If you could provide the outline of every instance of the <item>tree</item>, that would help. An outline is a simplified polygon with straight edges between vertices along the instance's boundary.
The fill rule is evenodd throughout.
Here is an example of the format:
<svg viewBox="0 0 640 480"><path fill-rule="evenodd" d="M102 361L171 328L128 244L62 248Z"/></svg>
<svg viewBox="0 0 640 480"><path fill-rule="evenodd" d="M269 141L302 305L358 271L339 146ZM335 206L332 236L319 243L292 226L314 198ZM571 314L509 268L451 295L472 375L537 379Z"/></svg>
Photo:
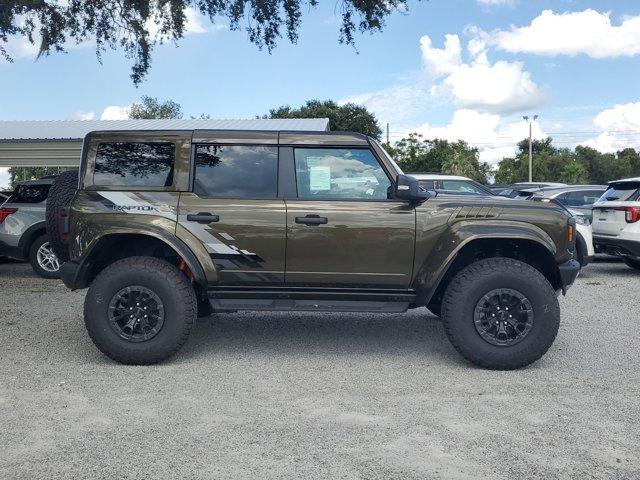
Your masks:
<svg viewBox="0 0 640 480"><path fill-rule="evenodd" d="M9 185L12 190L16 185L19 182L27 180L33 180L41 178L45 176L56 175L62 170L67 170L67 168L49 167L10 167L8 171L10 178L10 183Z"/></svg>
<svg viewBox="0 0 640 480"><path fill-rule="evenodd" d="M333 100L309 100L302 106L298 108L292 108L289 106L283 106L270 110L268 115L262 118L328 118L330 131L351 131L361 133L379 139L382 131L374 114L368 111L365 107L351 103L339 105Z"/></svg>
<svg viewBox="0 0 640 480"><path fill-rule="evenodd" d="M181 106L173 100L168 100L161 102L156 98L148 96L141 96L141 103L134 103L131 107L129 114L129 118L136 119L179 119L183 117Z"/></svg>
<svg viewBox="0 0 640 480"><path fill-rule="evenodd" d="M490 169L486 163L480 162L478 149L470 147L467 143L461 140L454 142L442 139L424 140L420 134L412 133L397 142L393 148L394 159L404 171L413 173L424 172L438 172L469 177L482 183L487 183L487 175Z"/></svg>
<svg viewBox="0 0 640 480"><path fill-rule="evenodd" d="M320 0L192 0L90 0L69 0L56 2L49 0L6 0L0 3L0 55L11 61L6 46L11 36L20 36L38 47L38 57L65 51L69 43L95 42L98 61L107 48L123 48L126 56L133 60L131 77L136 86L142 81L150 69L153 47L167 41L177 42L185 35L188 9L201 13L214 23L216 19L226 18L232 31L244 28L247 32L249 41L261 49L265 47L270 53L285 30L286 38L293 43L297 42L303 10L308 6L316 7ZM407 0L372 0L365 2L346 0L340 4L341 23L339 31L339 42L354 45L354 35L357 31L364 32L382 31L387 16L393 12L407 10Z"/></svg>

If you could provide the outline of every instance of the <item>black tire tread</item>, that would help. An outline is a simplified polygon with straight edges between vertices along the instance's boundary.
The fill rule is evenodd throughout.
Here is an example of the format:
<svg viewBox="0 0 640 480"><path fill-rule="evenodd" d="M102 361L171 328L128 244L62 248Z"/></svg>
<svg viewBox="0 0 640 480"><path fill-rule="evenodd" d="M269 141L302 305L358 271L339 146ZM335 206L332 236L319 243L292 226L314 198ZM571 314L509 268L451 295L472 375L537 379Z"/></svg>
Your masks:
<svg viewBox="0 0 640 480"><path fill-rule="evenodd" d="M92 330L92 324L87 317L86 312L84 319L87 330L93 342L105 355L119 363L135 365L148 365L158 363L174 355L186 342L196 321L197 315L197 300L194 289L185 276L174 266L164 260L153 257L143 257L139 256L125 258L115 262L100 272L93 281L85 300L86 305L92 288L110 280L117 275L124 269L147 270L155 276L162 277L173 285L177 296L183 299L186 311L185 316L185 327L177 341L171 350L159 354L150 349L141 355L141 351L136 349L135 353L119 355L110 350Z"/></svg>
<svg viewBox="0 0 640 480"><path fill-rule="evenodd" d="M59 174L54 181L49 191L46 207L46 227L51 247L61 263L69 261L69 254L68 245L62 240L58 220L61 208L68 208L72 201L78 186L78 172L74 171L66 171Z"/></svg>
<svg viewBox="0 0 640 480"><path fill-rule="evenodd" d="M453 307L460 299L464 298L470 285L485 278L497 274L513 273L513 271L525 272L528 280L544 290L550 296L556 297L555 291L544 275L537 269L521 261L505 257L494 257L477 261L466 267L456 275L448 286L443 297L442 308L442 315L445 331L449 340L455 349L467 360L483 368L498 370L510 370L520 368L535 362L545 354L555 338L559 327L560 315L559 305L557 301L553 302L554 308L553 316L555 323L553 327L554 333L550 343L543 348L536 348L534 344L522 357L518 363L502 363L498 360L488 361L482 357L471 354L466 349L462 348L452 330L449 320Z"/></svg>

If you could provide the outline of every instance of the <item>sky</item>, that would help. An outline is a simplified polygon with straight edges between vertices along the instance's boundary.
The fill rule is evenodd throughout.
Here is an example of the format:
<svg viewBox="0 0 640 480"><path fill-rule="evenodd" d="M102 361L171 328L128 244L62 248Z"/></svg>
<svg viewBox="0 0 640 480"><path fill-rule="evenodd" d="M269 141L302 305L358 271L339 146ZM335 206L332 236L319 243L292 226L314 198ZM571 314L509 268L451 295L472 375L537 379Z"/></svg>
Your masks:
<svg viewBox="0 0 640 480"><path fill-rule="evenodd" d="M223 18L214 24L194 11L188 11L187 35L176 44L170 43L155 48L150 74L138 88L129 80L131 61L119 50L104 53L102 64L98 63L92 44L72 45L67 52L35 60L36 49L21 38L10 38L7 48L15 60L12 64L0 59L0 120L115 119L126 117L127 107L144 95L178 101L187 116L207 114L214 118L253 118L281 105L299 106L309 99L333 99L342 103L351 101L364 105L376 114L384 129L388 122L391 142L413 131L430 138L463 139L480 149L480 159L493 164L515 152L515 143L528 135L528 125L521 117L539 115L533 126L534 138L552 136L557 146L589 145L607 152L640 145L640 4L637 0L594 1L580 0L432 0L419 2L409 1L408 10L392 13L382 32L356 34L356 48L338 43L339 23L334 2L303 9L302 27L297 45L283 38L271 54L250 43L244 30L231 31ZM7 180L6 172L0 172L0 185Z"/></svg>

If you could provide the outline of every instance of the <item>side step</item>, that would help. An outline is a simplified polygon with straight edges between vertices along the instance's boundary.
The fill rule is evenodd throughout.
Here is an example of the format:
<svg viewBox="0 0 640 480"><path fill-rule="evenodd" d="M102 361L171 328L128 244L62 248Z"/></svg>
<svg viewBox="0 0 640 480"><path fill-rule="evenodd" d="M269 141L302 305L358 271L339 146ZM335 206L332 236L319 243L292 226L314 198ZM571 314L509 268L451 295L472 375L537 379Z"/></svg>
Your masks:
<svg viewBox="0 0 640 480"><path fill-rule="evenodd" d="M406 311L415 298L414 293L325 291L283 290L210 290L208 293L212 307L216 311L254 310L263 311L299 311L356 312L401 313Z"/></svg>

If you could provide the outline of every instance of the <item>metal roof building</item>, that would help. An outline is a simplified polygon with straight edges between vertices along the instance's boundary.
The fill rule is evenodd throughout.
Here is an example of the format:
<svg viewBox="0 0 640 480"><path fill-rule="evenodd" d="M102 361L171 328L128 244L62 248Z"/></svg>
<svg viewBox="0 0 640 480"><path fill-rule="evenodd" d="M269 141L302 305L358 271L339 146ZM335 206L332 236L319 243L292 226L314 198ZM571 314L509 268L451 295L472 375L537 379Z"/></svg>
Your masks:
<svg viewBox="0 0 640 480"><path fill-rule="evenodd" d="M328 131L329 120L325 118L319 119L253 119L231 120L201 119L186 120L180 119L128 120L29 121L0 121L0 167L18 166L31 167L39 166L68 167L78 166L83 138L89 132L99 130L180 130L207 129L223 130L316 131Z"/></svg>

